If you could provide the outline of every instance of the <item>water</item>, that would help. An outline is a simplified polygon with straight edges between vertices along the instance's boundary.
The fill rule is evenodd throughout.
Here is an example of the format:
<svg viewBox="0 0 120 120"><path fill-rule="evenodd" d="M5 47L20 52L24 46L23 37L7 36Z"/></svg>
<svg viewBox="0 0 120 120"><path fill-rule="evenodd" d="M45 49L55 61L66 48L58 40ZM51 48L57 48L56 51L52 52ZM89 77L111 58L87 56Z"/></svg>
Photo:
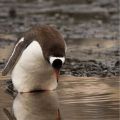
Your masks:
<svg viewBox="0 0 120 120"><path fill-rule="evenodd" d="M1 118L0 120L7 120L8 117L9 119L10 120L60 120L119 120L119 97L118 99L119 91L118 78L108 78L104 79L100 78L89 78L83 77L85 78L75 77L62 77L60 81L59 82L59 86L57 90L52 91L28 93L21 94L17 94L15 98L12 98L9 94L5 92L5 86L1 80L0 82L2 83L0 96L1 94L0 101L0 114Z"/></svg>

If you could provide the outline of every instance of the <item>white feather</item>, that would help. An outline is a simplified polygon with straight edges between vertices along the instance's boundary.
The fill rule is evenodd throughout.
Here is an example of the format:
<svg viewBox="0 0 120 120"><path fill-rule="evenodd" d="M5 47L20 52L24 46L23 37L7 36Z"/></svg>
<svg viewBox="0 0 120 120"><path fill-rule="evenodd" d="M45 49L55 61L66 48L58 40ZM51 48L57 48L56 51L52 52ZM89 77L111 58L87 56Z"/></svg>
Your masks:
<svg viewBox="0 0 120 120"><path fill-rule="evenodd" d="M19 92L28 92L34 90L52 90L56 88L57 86L56 76L54 74L53 69L50 64L48 64L45 60L43 56L42 50L40 45L37 41L33 41L24 51L19 60L14 68L12 72L12 80L15 87Z"/></svg>
<svg viewBox="0 0 120 120"><path fill-rule="evenodd" d="M56 57L50 56L49 60L51 64L52 64L54 60L58 59L62 61L63 64L65 61L65 57Z"/></svg>
<svg viewBox="0 0 120 120"><path fill-rule="evenodd" d="M19 44L20 43L24 41L24 37L22 37L15 46L14 50L13 50L12 54L9 59L7 63L6 64L7 67L10 60L13 56L15 52L15 50Z"/></svg>
<svg viewBox="0 0 120 120"><path fill-rule="evenodd" d="M19 40L18 44L19 43L24 41L24 37L23 37Z"/></svg>

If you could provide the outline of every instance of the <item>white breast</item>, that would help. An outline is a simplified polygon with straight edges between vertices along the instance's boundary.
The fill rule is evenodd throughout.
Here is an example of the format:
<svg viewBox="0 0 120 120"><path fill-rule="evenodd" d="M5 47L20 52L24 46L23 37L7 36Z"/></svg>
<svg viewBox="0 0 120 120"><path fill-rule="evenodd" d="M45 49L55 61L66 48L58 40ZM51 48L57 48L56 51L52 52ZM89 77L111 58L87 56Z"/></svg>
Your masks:
<svg viewBox="0 0 120 120"><path fill-rule="evenodd" d="M39 89L46 90L51 90L56 88L57 84L57 82L54 74L51 65L46 62L43 56L42 50L41 47L37 41L33 41L24 51L17 63L12 72L12 80L15 87L19 92L28 92L34 90L41 90Z"/></svg>

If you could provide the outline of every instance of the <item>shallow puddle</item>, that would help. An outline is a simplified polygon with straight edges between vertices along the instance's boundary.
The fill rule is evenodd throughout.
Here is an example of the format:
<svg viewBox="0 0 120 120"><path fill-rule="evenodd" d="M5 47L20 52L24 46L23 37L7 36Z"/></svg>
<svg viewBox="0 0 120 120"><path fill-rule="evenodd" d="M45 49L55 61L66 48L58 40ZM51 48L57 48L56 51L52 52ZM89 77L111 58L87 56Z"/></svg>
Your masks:
<svg viewBox="0 0 120 120"><path fill-rule="evenodd" d="M101 78L97 78L89 77L91 78L81 77L72 77L68 76L66 77L61 77L61 80L59 81L59 85L58 89L54 91L38 92L31 93L17 94L16 97L13 97L6 92L5 91L5 81L1 80L0 83L0 117L1 115L0 120L8 120L6 119L13 120L65 120L118 120L119 118L119 100L118 96L119 90L118 78L107 78L103 79Z"/></svg>

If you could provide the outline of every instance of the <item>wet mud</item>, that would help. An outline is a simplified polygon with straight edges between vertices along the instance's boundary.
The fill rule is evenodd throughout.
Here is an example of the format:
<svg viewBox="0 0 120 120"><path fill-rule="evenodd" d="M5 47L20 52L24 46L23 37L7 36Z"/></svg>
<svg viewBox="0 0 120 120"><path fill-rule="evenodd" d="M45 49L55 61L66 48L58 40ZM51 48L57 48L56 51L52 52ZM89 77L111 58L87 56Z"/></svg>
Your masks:
<svg viewBox="0 0 120 120"><path fill-rule="evenodd" d="M80 43L76 41L76 43L71 42L67 43L68 45L65 64L63 66L61 70L61 74L64 75L62 74L77 76L81 76L94 77L92 76L101 77L106 77L119 76L120 74L120 62L119 57L120 53L119 49L119 45L118 41L108 40L107 39L107 43L100 42L97 40L81 40L82 43ZM0 49L0 69L2 70L5 65L6 62L12 52L15 42L17 38L12 36L10 37L14 39L16 39L11 41L10 39L2 38L0 45L2 46ZM95 41L95 45L94 43Z"/></svg>
<svg viewBox="0 0 120 120"><path fill-rule="evenodd" d="M65 68L60 72L63 74L67 74L75 76L85 76L89 77L93 76L100 77L104 77L119 76L120 74L120 61L116 61L113 66L106 66L108 65L101 63L103 62L98 62L94 60L82 61L75 59L69 59L69 57L66 61L66 63L63 68Z"/></svg>
<svg viewBox="0 0 120 120"><path fill-rule="evenodd" d="M69 1L65 0L60 1L52 0L40 0L42 1L34 0L30 0L32 1L26 0L21 1L19 0L11 0L13 1L7 0L1 0L0 5L0 9L1 13L0 16L0 32L3 33L17 33L22 32L30 28L32 25L37 24L52 24L56 25L67 39L78 38L89 38L110 39L118 39L118 26L119 20L118 16L119 12L118 7L119 9L119 4L118 0L103 0L105 1L97 0L98 1L92 0L84 0L86 1L72 0Z"/></svg>
<svg viewBox="0 0 120 120"><path fill-rule="evenodd" d="M104 77L109 76L119 76L119 57L120 53L119 48L119 32L118 27L119 21L118 16L119 12L118 7L118 0L103 0L105 1L97 0L98 1L92 0L70 0L69 2L66 0L57 1L55 0L44 0L40 1L36 0L29 0L31 1L25 0L22 1L18 0L11 0L13 1L5 0L1 0L0 3L0 51L1 49L0 56L0 68L2 69L8 58L16 40L18 35L22 32L27 30L36 24L47 24L54 25L60 30L64 37L67 43L68 49L66 62L61 72L62 74L66 74L78 76L100 76Z"/></svg>

